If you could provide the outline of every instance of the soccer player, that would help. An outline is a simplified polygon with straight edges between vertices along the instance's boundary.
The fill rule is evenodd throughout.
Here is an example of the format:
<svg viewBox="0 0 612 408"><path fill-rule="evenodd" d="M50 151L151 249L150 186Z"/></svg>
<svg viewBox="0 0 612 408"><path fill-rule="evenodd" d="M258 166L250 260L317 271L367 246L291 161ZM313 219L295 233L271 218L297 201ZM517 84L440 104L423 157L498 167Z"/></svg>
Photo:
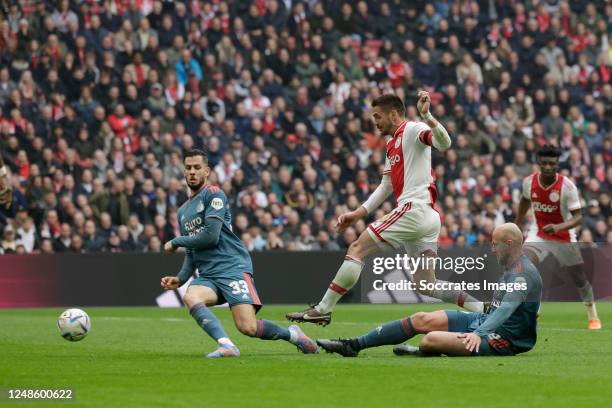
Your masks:
<svg viewBox="0 0 612 408"><path fill-rule="evenodd" d="M530 205L533 211L536 223L531 226L526 239L525 252L536 266L541 264L547 256L552 255L557 261L561 267L568 271L574 282L587 311L588 319L588 329L593 330L599 330L603 326L598 316L594 300L593 289L583 269L583 261L577 241L574 228L582 223L581 205L577 188L570 179L558 173L560 152L555 146L545 145L538 152L538 163L541 171L524 178L521 199L515 222L521 227Z"/></svg>
<svg viewBox="0 0 612 408"><path fill-rule="evenodd" d="M364 266L363 261L367 256L386 250L407 248L411 255L424 256L424 260L436 256L438 239L441 223L439 214L433 207L437 196L431 164L431 146L443 152L451 146L451 140L445 128L430 113L430 97L427 91L419 91L417 108L424 122L408 121L405 117L405 108L401 98L391 94L382 95L372 102L372 114L376 127L382 136L391 135L386 144L386 161L381 183L367 200L357 209L341 215L338 219L337 230L341 232L379 207L392 192L395 196L396 206L393 211L371 224L349 248L344 260L323 298L318 304L300 312L286 314L288 321L309 322L325 325L331 323L331 313L339 299L356 284ZM433 290L422 290L421 294L444 300L445 302L457 304L473 311L482 311L483 304L465 293L457 290ZM436 282L434 269L421 268L415 272L415 281ZM424 265L432 266L435 262L423 262ZM438 279L438 287L446 284Z"/></svg>
<svg viewBox="0 0 612 408"><path fill-rule="evenodd" d="M240 356L239 350L229 338L218 319L207 307L228 302L237 329L245 335L266 340L285 340L295 345L305 354L318 352L316 344L302 332L298 326L291 326L287 329L279 326L270 321L256 319L256 313L262 306L254 285L252 263L248 252L242 242L233 233L231 227L231 214L224 192L218 188L207 184L210 171L206 154L200 150L191 150L184 155L184 175L191 192L191 198L180 207L177 214L181 235L166 243L164 247L166 251L172 252L181 247L185 248L186 253L182 267L177 276L166 276L161 279L161 286L167 290L173 290L183 285L195 272L195 278L191 281L183 300L190 313L200 327L211 337L218 342L218 348L206 356L210 358Z"/></svg>
<svg viewBox="0 0 612 408"><path fill-rule="evenodd" d="M334 352L347 357L357 356L359 351L367 348L401 343L419 334L425 334L418 347L403 345L394 348L394 353L398 355L412 354L417 355L482 356L486 355L503 356L514 355L528 351L533 348L536 342L537 315L540 304L542 282L539 273L531 261L522 254L522 231L514 224L508 223L495 228L492 237L492 246L500 265L504 268L504 272L498 283L501 287L495 291L489 313L472 313L454 310L416 313L407 318L384 324L365 335L356 338L333 340L321 339L316 342L328 352Z"/></svg>

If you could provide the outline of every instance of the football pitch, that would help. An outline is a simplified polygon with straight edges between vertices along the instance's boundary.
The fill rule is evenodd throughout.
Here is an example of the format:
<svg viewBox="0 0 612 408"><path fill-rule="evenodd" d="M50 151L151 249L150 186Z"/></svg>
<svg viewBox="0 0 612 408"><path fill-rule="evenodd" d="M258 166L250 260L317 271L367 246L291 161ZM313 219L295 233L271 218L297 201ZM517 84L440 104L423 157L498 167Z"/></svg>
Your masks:
<svg viewBox="0 0 612 408"><path fill-rule="evenodd" d="M0 388L74 389L74 402L20 402L18 406L141 407L376 407L610 407L612 399L612 303L599 303L598 307L604 327L599 333L586 331L586 316L583 306L577 303L546 303L542 305L537 346L531 352L514 357L452 358L395 357L390 346L362 351L358 358L345 358L332 354L302 355L294 346L282 341L264 341L241 336L234 327L227 307L214 309L243 355L237 359L207 360L202 356L216 347L184 309L130 308L84 308L92 320L92 331L82 342L71 343L61 338L55 323L62 309L42 309L0 310ZM306 333L313 338L351 337L365 333L381 323L400 318L417 311L441 309L440 305L340 305L334 313L332 324L326 327L302 325ZM303 306L265 306L258 316L286 325L283 315ZM418 337L409 342L416 345Z"/></svg>

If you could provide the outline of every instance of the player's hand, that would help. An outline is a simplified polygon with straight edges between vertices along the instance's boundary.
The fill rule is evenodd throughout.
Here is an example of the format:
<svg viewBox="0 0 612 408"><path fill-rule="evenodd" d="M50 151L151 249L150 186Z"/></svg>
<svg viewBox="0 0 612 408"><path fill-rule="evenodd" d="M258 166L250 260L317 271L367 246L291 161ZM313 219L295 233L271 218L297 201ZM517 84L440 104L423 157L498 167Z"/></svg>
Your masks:
<svg viewBox="0 0 612 408"><path fill-rule="evenodd" d="M349 227L356 223L360 218L359 214L355 211L351 211L341 215L338 218L336 226L336 231L341 233Z"/></svg>
<svg viewBox="0 0 612 408"><path fill-rule="evenodd" d="M463 339L463 343L468 351L478 353L481 341L481 337L474 333L463 333L458 336L458 337Z"/></svg>
<svg viewBox="0 0 612 408"><path fill-rule="evenodd" d="M166 276L161 279L161 287L166 290L173 290L178 288L179 286L179 281L178 277L174 276Z"/></svg>
<svg viewBox="0 0 612 408"><path fill-rule="evenodd" d="M418 108L419 113L422 117L426 116L429 112L430 106L431 101L429 93L426 91L422 90L418 92L417 110Z"/></svg>
<svg viewBox="0 0 612 408"><path fill-rule="evenodd" d="M556 234L559 230L559 226L556 224L548 224L544 226L542 230L546 233L549 234Z"/></svg>
<svg viewBox="0 0 612 408"><path fill-rule="evenodd" d="M164 245L164 250L167 252L173 252L177 249L176 248L172 243L172 241L167 241Z"/></svg>

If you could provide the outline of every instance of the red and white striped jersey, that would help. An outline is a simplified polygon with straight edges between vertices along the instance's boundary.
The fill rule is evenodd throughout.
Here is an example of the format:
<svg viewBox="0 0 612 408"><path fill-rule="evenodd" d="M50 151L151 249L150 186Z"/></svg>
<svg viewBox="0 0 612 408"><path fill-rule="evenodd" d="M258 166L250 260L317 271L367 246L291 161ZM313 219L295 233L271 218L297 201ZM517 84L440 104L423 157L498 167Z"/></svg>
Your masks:
<svg viewBox="0 0 612 408"><path fill-rule="evenodd" d="M432 130L423 122L405 121L397 130L393 136L386 142L386 157L384 173L390 176L396 201L398 207L409 202L416 203L435 204L437 195L431 163Z"/></svg>
<svg viewBox="0 0 612 408"><path fill-rule="evenodd" d="M557 224L565 222L572 218L571 211L582 208L577 188L571 180L563 175L557 174L555 182L546 188L542 187L539 180L539 173L535 173L526 177L523 182L523 197L531 202L531 207L534 213L536 223L532 225L529 231L527 241L529 241L529 237L537 236L544 239L563 242L576 242L576 234L574 229L561 231L554 234L545 233L542 228L549 224Z"/></svg>

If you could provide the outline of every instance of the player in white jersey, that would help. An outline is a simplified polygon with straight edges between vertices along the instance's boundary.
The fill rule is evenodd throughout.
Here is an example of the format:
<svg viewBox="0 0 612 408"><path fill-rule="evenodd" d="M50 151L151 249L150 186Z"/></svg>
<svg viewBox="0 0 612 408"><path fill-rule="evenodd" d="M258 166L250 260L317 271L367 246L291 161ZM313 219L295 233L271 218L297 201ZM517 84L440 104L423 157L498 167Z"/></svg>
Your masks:
<svg viewBox="0 0 612 408"><path fill-rule="evenodd" d="M310 322L326 325L331 322L331 312L340 298L358 282L364 264L363 260L368 256L381 251L407 248L412 256L436 257L438 239L441 223L439 213L433 208L437 195L431 168L431 147L444 151L450 147L451 140L446 130L429 112L430 96L426 91L419 91L417 108L424 122L409 121L405 119L405 108L401 98L390 94L380 96L372 102L372 114L376 127L382 136L391 136L386 145L386 161L381 183L368 199L358 209L341 215L338 219L337 230L341 232L379 207L392 192L397 204L393 211L371 224L349 248L344 261L321 301L301 312L287 313L287 319L300 322ZM464 292L456 290L441 290L431 289L419 293L463 306L473 311L482 311L483 305ZM446 283L435 279L435 270L422 268L414 272L417 284L423 280L442 289Z"/></svg>
<svg viewBox="0 0 612 408"><path fill-rule="evenodd" d="M537 155L541 172L532 174L524 179L521 199L516 220L517 225L522 226L526 212L531 207L534 213L535 223L530 227L524 248L526 255L530 257L533 263L539 267L545 259L550 255L556 259L560 267L568 271L575 283L588 314L588 328L592 330L600 330L601 322L598 317L595 305L592 285L588 280L584 270L584 265L574 228L581 223L581 206L577 188L570 179L558 173L560 153L556 147L548 145L541 148Z"/></svg>

